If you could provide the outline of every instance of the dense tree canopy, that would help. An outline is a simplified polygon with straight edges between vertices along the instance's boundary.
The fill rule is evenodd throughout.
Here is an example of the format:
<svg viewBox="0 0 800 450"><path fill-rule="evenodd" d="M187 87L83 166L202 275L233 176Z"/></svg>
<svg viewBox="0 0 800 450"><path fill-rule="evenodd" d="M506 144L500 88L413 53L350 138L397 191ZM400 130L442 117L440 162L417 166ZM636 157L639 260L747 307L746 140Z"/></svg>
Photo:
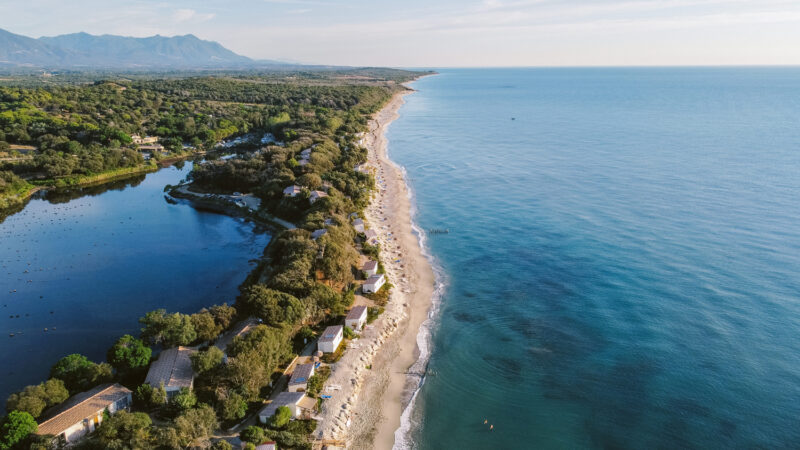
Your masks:
<svg viewBox="0 0 800 450"><path fill-rule="evenodd" d="M62 380L69 391L73 394L87 390L97 385L111 381L113 379L112 368L109 364L105 363L96 364L84 356L79 354L71 354L58 361L51 369L49 376Z"/></svg>
<svg viewBox="0 0 800 450"><path fill-rule="evenodd" d="M129 335L124 335L110 348L107 354L107 360L114 368L123 373L143 369L147 367L150 361L152 351L144 342Z"/></svg>
<svg viewBox="0 0 800 450"><path fill-rule="evenodd" d="M59 379L51 379L38 385L27 386L20 392L9 395L6 405L7 411L17 410L29 413L32 417L37 418L46 409L65 401L69 396L69 392L65 386L63 381Z"/></svg>
<svg viewBox="0 0 800 450"><path fill-rule="evenodd" d="M32 416L26 412L16 411L11 411L0 423L0 450L8 450L13 448L24 440L29 435L37 431L38 425Z"/></svg>

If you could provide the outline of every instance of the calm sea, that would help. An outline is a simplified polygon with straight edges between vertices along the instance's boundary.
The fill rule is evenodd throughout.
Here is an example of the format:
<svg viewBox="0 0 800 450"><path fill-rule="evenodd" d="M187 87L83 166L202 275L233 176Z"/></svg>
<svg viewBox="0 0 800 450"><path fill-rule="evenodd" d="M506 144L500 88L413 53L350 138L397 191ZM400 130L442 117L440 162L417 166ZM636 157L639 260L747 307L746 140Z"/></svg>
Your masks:
<svg viewBox="0 0 800 450"><path fill-rule="evenodd" d="M417 221L421 229L450 229L450 234L430 234L427 242L447 285L433 326L429 370L407 424L411 430L398 445L423 449L610 448L800 448L800 68L661 68L657 69L557 69L447 70L412 84L419 92L410 96L389 131L390 156L406 168L418 208Z"/></svg>
<svg viewBox="0 0 800 450"><path fill-rule="evenodd" d="M0 404L4 404L7 394L28 385L46 380L50 368L59 358L71 353L81 353L97 361L104 361L106 350L124 333L139 334L138 318L148 311L160 308L188 313L222 302L234 303L239 287L269 241L269 235L238 219L199 211L187 205L166 203L163 191L166 184L176 184L188 174L192 165L187 163L126 181L64 193L53 193L30 201L23 210L0 223L0 368Z"/></svg>

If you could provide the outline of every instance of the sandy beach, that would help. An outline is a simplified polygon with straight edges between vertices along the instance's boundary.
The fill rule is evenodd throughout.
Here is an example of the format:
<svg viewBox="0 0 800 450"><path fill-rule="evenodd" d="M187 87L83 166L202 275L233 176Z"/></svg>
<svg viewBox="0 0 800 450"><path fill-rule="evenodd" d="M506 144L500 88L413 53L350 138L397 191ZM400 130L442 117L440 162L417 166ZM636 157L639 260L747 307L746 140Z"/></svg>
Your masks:
<svg viewBox="0 0 800 450"><path fill-rule="evenodd" d="M409 380L406 372L418 358L417 334L430 309L435 280L433 271L420 246L417 237L412 233L411 206L405 181L401 170L387 158L386 127L398 116L397 111L404 102L403 97L414 91L406 91L395 95L389 103L371 120L364 144L369 148L369 164L375 172L378 188L371 204L365 213L367 225L378 233L381 249L381 255L388 279L394 286L384 313L364 331L359 339L354 340L341 360L333 366L332 374L326 385L326 393L332 397L325 402L316 435L325 442L345 444L351 449L390 449L394 443L394 434L400 425L401 415L410 398L416 379Z"/></svg>

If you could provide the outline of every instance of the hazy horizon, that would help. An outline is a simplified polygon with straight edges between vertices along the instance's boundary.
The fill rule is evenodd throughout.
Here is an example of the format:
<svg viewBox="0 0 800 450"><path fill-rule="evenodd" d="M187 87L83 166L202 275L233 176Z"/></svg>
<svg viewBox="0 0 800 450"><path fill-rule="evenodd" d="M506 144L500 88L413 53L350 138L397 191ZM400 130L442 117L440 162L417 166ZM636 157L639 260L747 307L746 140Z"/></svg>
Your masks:
<svg viewBox="0 0 800 450"><path fill-rule="evenodd" d="M203 39L216 41L228 48L249 58L329 65L415 67L493 67L798 65L800 60L800 3L783 0L748 1L742 0L479 0L464 2L446 0L433 4L419 0L409 0L400 5L388 1L252 0L233 5L217 0L202 3L182 0L167 3L151 0L136 0L123 5L97 0L82 0L66 3L50 0L33 1L0 5L0 17L14 17L14 23L0 23L0 28L33 37L80 32L134 36L193 34Z"/></svg>

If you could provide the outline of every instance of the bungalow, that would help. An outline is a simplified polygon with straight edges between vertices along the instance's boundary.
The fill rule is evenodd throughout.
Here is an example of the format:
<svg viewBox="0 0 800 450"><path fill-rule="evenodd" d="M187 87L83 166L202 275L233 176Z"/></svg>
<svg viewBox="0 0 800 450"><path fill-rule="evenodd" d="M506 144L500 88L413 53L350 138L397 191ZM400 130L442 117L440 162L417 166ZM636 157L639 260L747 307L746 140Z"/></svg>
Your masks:
<svg viewBox="0 0 800 450"><path fill-rule="evenodd" d="M166 149L161 144L155 143L154 144L140 145L139 146L139 150L142 152L162 152Z"/></svg>
<svg viewBox="0 0 800 450"><path fill-rule="evenodd" d="M172 397L183 388L192 389L194 374L191 363L190 356L195 350L187 347L180 346L168 349L161 352L157 360L153 362L144 381L154 387L159 387L162 383L167 393L168 397Z"/></svg>
<svg viewBox="0 0 800 450"><path fill-rule="evenodd" d="M309 197L309 199L310 203L314 203L318 200L325 197L328 197L328 194L322 191L314 190L316 191L312 191Z"/></svg>
<svg viewBox="0 0 800 450"><path fill-rule="evenodd" d="M368 260L363 266L362 271L365 275L365 276L369 277L377 274L378 266L378 262L373 260Z"/></svg>
<svg viewBox="0 0 800 450"><path fill-rule="evenodd" d="M360 233L364 233L365 232L365 228L363 220L359 218L358 218L353 221L353 226L356 232Z"/></svg>
<svg viewBox="0 0 800 450"><path fill-rule="evenodd" d="M366 230L365 233L366 241L372 245L377 245L378 241L377 240L377 234L374 230L370 229Z"/></svg>
<svg viewBox="0 0 800 450"><path fill-rule="evenodd" d="M260 422L265 424L275 413L278 408L284 406L289 408L292 412L292 417L297 418L310 417L311 414L316 404L316 400L307 396L302 392L281 392L271 402L262 408L258 415Z"/></svg>
<svg viewBox="0 0 800 450"><path fill-rule="evenodd" d="M307 149L303 150L300 154L301 159L309 159L312 151L311 147Z"/></svg>
<svg viewBox="0 0 800 450"><path fill-rule="evenodd" d="M306 392L308 380L314 375L314 363L309 363L307 364L300 364L296 366L288 383L288 392Z"/></svg>
<svg viewBox="0 0 800 450"><path fill-rule="evenodd" d="M327 230L323 229L318 229L313 232L312 231L311 238L314 240L316 240L327 233Z"/></svg>
<svg viewBox="0 0 800 450"><path fill-rule="evenodd" d="M284 195L290 197L294 197L301 193L302 190L300 186L294 185L284 188L283 193Z"/></svg>
<svg viewBox="0 0 800 450"><path fill-rule="evenodd" d="M159 138L156 136L147 136L143 138L138 135L133 135L131 136L133 144L139 145L154 144L158 142Z"/></svg>
<svg viewBox="0 0 800 450"><path fill-rule="evenodd" d="M343 325L336 325L334 326L330 326L326 328L323 334L319 339L317 344L318 350L324 353L332 353L336 351L343 339Z"/></svg>
<svg viewBox="0 0 800 450"><path fill-rule="evenodd" d="M362 286L362 291L365 293L374 293L378 291L386 282L385 278L383 274L379 274L377 275L372 275L366 280Z"/></svg>
<svg viewBox="0 0 800 450"><path fill-rule="evenodd" d="M269 441L261 444L255 447L255 450L275 450L277 449L277 445L275 441ZM247 443L243 443L243 448L245 448L244 444L246 444Z"/></svg>
<svg viewBox="0 0 800 450"><path fill-rule="evenodd" d="M358 305L353 307L348 313L345 319L345 325L356 331L360 331L363 327L366 322L367 316L367 307L362 305Z"/></svg>
<svg viewBox="0 0 800 450"><path fill-rule="evenodd" d="M112 414L123 409L128 409L132 402L132 392L119 384L111 383L98 386L88 391L76 395L60 405L50 414L48 419L39 424L37 434L42 435L52 435L56 437L55 444L61 446L72 444L85 435L92 432L102 423L105 410Z"/></svg>

